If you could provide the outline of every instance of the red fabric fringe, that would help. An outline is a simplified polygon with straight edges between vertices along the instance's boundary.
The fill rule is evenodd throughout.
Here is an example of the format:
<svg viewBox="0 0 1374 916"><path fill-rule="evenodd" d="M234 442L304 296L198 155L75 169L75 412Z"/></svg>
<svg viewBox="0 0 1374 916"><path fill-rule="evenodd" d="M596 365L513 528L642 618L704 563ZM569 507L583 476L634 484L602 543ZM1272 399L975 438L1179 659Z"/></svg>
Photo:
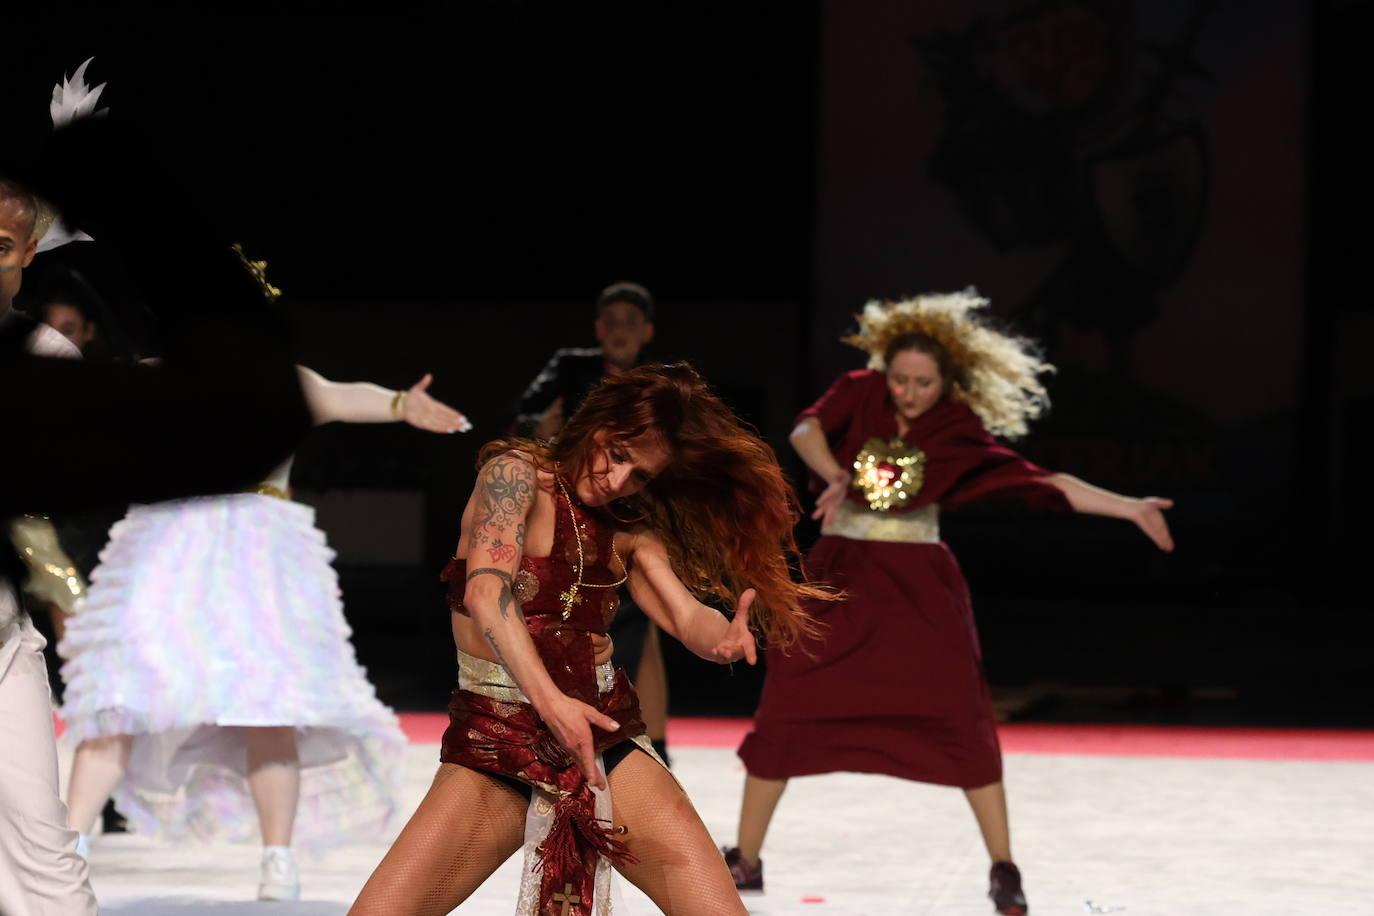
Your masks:
<svg viewBox="0 0 1374 916"><path fill-rule="evenodd" d="M574 874L576 869L590 864L594 869L597 856L605 856L617 865L637 864L638 859L630 852L626 843L618 838L613 828L595 817L595 799L590 789L585 784L582 788L556 802L553 823L538 852L537 870L564 876Z"/></svg>

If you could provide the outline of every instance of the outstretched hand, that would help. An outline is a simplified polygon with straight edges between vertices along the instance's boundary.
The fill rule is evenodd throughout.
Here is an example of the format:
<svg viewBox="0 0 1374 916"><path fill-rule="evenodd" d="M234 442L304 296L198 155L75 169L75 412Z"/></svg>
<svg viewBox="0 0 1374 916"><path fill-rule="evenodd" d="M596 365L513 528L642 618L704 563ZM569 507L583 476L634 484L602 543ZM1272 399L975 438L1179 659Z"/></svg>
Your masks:
<svg viewBox="0 0 1374 916"><path fill-rule="evenodd" d="M429 395L427 391L433 379L431 374L426 373L423 378L406 392L402 404L402 419L408 424L420 429L438 433L466 432L472 429L472 425L464 415Z"/></svg>
<svg viewBox="0 0 1374 916"><path fill-rule="evenodd" d="M1163 511L1172 508L1174 504L1171 499L1152 497L1135 500L1135 509L1132 520L1155 544L1160 549L1166 552L1172 552L1175 546Z"/></svg>
<svg viewBox="0 0 1374 916"><path fill-rule="evenodd" d="M846 498L850 483L850 476L842 471L832 478L825 490L817 497L816 508L810 517L821 520L823 528L828 527L833 521L836 514Z"/></svg>
<svg viewBox="0 0 1374 916"><path fill-rule="evenodd" d="M750 665L757 664L757 649L754 637L749 627L749 610L756 596L756 590L751 588L742 593L733 619L723 638L711 651L711 656L720 663L726 664L743 659Z"/></svg>

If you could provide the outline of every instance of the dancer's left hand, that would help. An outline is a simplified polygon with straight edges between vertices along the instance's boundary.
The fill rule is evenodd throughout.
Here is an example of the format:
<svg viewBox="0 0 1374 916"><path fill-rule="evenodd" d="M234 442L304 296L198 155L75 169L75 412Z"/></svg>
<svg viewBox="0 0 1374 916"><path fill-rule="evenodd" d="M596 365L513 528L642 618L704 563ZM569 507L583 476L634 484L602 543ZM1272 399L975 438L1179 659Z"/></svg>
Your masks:
<svg viewBox="0 0 1374 916"><path fill-rule="evenodd" d="M417 428L438 433L467 432L473 427L464 415L430 396L427 391L433 379L431 374L427 373L424 377L407 391L402 403L401 411L403 421Z"/></svg>
<svg viewBox="0 0 1374 916"><path fill-rule="evenodd" d="M711 652L712 657L720 663L725 664L744 659L751 665L757 664L757 650L754 637L749 628L749 609L756 596L755 589L749 588L741 595L734 617L724 637Z"/></svg>

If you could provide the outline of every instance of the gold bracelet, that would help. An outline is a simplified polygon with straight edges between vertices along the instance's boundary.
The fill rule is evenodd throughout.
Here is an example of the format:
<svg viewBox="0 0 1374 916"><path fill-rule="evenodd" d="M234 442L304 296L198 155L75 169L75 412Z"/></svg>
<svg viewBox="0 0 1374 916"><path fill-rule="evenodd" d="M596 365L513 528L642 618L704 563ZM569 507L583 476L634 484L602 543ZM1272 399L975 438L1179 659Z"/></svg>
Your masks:
<svg viewBox="0 0 1374 916"><path fill-rule="evenodd" d="M391 413L398 420L403 418L403 412L405 399L407 392L404 390L399 390L394 395L391 401Z"/></svg>

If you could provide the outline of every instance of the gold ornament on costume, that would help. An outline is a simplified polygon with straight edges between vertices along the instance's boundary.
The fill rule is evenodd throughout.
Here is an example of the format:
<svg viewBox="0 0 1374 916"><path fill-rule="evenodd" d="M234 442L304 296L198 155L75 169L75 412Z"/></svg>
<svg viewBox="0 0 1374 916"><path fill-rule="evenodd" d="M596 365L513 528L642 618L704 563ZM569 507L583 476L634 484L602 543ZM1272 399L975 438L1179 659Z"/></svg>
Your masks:
<svg viewBox="0 0 1374 916"><path fill-rule="evenodd" d="M268 282L266 272L268 264L265 260L253 261L248 259L241 244L235 243L230 247L238 256L243 266L255 279L268 302L276 302L282 294L280 289Z"/></svg>
<svg viewBox="0 0 1374 916"><path fill-rule="evenodd" d="M75 614L78 602L86 593L86 582L62 547L52 522L46 516L26 515L11 521L9 533L12 542L28 569L29 575L22 588L37 599L57 605L65 614Z"/></svg>
<svg viewBox="0 0 1374 916"><path fill-rule="evenodd" d="M918 449L908 447L900 438L886 442L876 437L868 440L857 455L853 465L855 472L852 487L862 492L871 510L886 511L893 508L903 509L920 490L924 481L925 454Z"/></svg>
<svg viewBox="0 0 1374 916"><path fill-rule="evenodd" d="M513 578L512 593L516 600L522 604L526 603L532 600L538 595L540 588L539 578L522 567L515 574Z"/></svg>
<svg viewBox="0 0 1374 916"><path fill-rule="evenodd" d="M268 482L263 482L256 485L247 492L270 497L286 501L292 500L289 490Z"/></svg>

